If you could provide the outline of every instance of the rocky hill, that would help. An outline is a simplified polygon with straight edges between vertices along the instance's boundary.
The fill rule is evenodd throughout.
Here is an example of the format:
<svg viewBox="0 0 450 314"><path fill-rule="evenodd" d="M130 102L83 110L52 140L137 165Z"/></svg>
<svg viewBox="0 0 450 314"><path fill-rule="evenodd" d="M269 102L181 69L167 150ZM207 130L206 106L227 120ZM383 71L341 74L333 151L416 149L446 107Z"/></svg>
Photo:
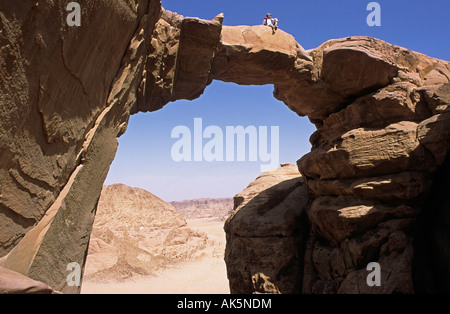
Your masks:
<svg viewBox="0 0 450 314"><path fill-rule="evenodd" d="M150 275L160 269L182 261L214 256L221 253L216 248L214 241L210 240L205 233L195 231L188 227L183 217L170 205L149 192L139 188L134 188L121 184L114 184L103 188L97 209L96 217L91 235L85 272L85 279L98 281L119 280L127 279L135 275Z"/></svg>
<svg viewBox="0 0 450 314"><path fill-rule="evenodd" d="M199 199L187 200L180 201L176 201L170 202L181 215L186 219L208 219L221 221L225 221L228 217L231 212L234 203L233 198L203 198Z"/></svg>

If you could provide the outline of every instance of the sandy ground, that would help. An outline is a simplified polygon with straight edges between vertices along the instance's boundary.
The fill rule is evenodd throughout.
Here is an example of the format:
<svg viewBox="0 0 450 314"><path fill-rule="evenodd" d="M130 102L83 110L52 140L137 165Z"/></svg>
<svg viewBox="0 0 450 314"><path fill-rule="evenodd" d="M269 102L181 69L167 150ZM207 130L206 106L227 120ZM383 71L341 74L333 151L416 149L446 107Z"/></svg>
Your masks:
<svg viewBox="0 0 450 314"><path fill-rule="evenodd" d="M196 219L194 220L187 220L188 226L192 228L193 229L197 229L206 233L210 239L219 241L223 242L224 247L225 249L225 233L223 229L224 222L217 221L208 219Z"/></svg>
<svg viewBox="0 0 450 314"><path fill-rule="evenodd" d="M202 260L183 262L168 268L160 271L157 276L139 276L134 277L128 281L120 282L113 282L108 284L89 281L82 284L81 294L229 294L229 289L225 263L222 256L216 258L206 258ZM225 235L223 229L223 222L212 221L199 219L197 220L189 220L188 224L191 228L200 230L208 234L209 238L223 243L223 249L225 246Z"/></svg>

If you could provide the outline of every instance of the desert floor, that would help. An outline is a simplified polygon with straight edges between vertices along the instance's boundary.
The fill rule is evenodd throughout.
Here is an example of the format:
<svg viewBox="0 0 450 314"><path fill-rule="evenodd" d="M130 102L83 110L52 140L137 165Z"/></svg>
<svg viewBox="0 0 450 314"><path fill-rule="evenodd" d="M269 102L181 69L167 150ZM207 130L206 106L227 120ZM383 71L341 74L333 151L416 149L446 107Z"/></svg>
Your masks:
<svg viewBox="0 0 450 314"><path fill-rule="evenodd" d="M118 282L104 283L89 281L82 283L81 294L229 294L229 289L225 263L222 256L213 258L205 258L200 260L183 262L159 271L156 276L136 276L127 281ZM188 225L193 229L197 229L208 234L208 237L219 242L225 247L225 234L223 230L223 222L213 221L202 219L188 220Z"/></svg>

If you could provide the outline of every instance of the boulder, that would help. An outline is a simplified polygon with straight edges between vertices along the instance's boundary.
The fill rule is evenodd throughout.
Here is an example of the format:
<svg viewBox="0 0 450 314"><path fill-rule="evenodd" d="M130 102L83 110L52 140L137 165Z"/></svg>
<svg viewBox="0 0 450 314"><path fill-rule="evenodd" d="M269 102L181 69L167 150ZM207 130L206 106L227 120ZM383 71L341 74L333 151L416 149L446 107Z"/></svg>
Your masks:
<svg viewBox="0 0 450 314"><path fill-rule="evenodd" d="M234 197L235 206L230 216L225 223L225 229L227 241L225 255L227 270L231 293L298 293L301 288L303 250L302 245L305 240L306 224L304 212L308 199L303 180L296 167L292 164L285 164L280 168L268 171L262 174L245 189Z"/></svg>
<svg viewBox="0 0 450 314"><path fill-rule="evenodd" d="M23 275L0 266L0 294L48 294L57 293L49 286L41 282L36 281L29 278Z"/></svg>

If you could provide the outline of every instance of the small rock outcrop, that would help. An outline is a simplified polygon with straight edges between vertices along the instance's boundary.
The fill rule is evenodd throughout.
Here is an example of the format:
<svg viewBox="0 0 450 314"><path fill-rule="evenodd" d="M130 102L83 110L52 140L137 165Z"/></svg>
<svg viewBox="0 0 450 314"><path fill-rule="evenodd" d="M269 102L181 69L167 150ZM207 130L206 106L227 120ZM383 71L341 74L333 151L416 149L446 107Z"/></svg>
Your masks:
<svg viewBox="0 0 450 314"><path fill-rule="evenodd" d="M31 279L26 276L21 274L2 267L0 265L0 294L54 294L59 292L53 290L51 287L41 282L36 281Z"/></svg>
<svg viewBox="0 0 450 314"><path fill-rule="evenodd" d="M231 278L242 278L243 282L234 281L232 291L240 291L238 285L247 287L245 291L267 291L317 293L410 293L421 290L425 283L416 280L416 273L426 273L434 264L419 260L418 255L425 246L419 245L421 222L437 232L428 232L428 239L440 239L431 254L441 267L449 262L442 247L446 243L445 223L436 221L447 216L445 203L449 198L439 199L438 211L428 215L433 201L429 199L446 179L439 178L439 169L445 169L450 147L450 63L369 37L353 37L331 40L314 49L305 51L293 37L279 29L274 35L270 28L262 26L222 26L223 14L211 20L188 18L163 9L159 0L102 1L86 0L83 6L83 24L79 27L69 27L64 18L67 14L65 1L45 1L22 1L20 5L2 0L0 19L0 102L1 106L0 133L0 265L66 293L77 293L81 288L67 285L67 265L74 262L84 266L95 212L104 181L117 149L117 138L125 132L130 114L157 110L173 100L198 98L213 79L245 84L274 84L274 95L300 116L308 116L318 129L311 137L312 150L298 160L297 165L308 191L310 203L305 209L311 226L305 248L303 269L291 268L260 271L260 278L235 273ZM367 262L378 262L381 266L384 285L368 289L365 280ZM244 235L233 224L244 225L245 211L239 209L227 229L237 240ZM294 279L284 280L287 269L295 274ZM260 245L265 246L264 237L250 236L261 241ZM301 285L297 285L300 272L303 272ZM434 286L434 278L425 285ZM256 231L264 233L262 224ZM450 280L439 285L450 285Z"/></svg>

